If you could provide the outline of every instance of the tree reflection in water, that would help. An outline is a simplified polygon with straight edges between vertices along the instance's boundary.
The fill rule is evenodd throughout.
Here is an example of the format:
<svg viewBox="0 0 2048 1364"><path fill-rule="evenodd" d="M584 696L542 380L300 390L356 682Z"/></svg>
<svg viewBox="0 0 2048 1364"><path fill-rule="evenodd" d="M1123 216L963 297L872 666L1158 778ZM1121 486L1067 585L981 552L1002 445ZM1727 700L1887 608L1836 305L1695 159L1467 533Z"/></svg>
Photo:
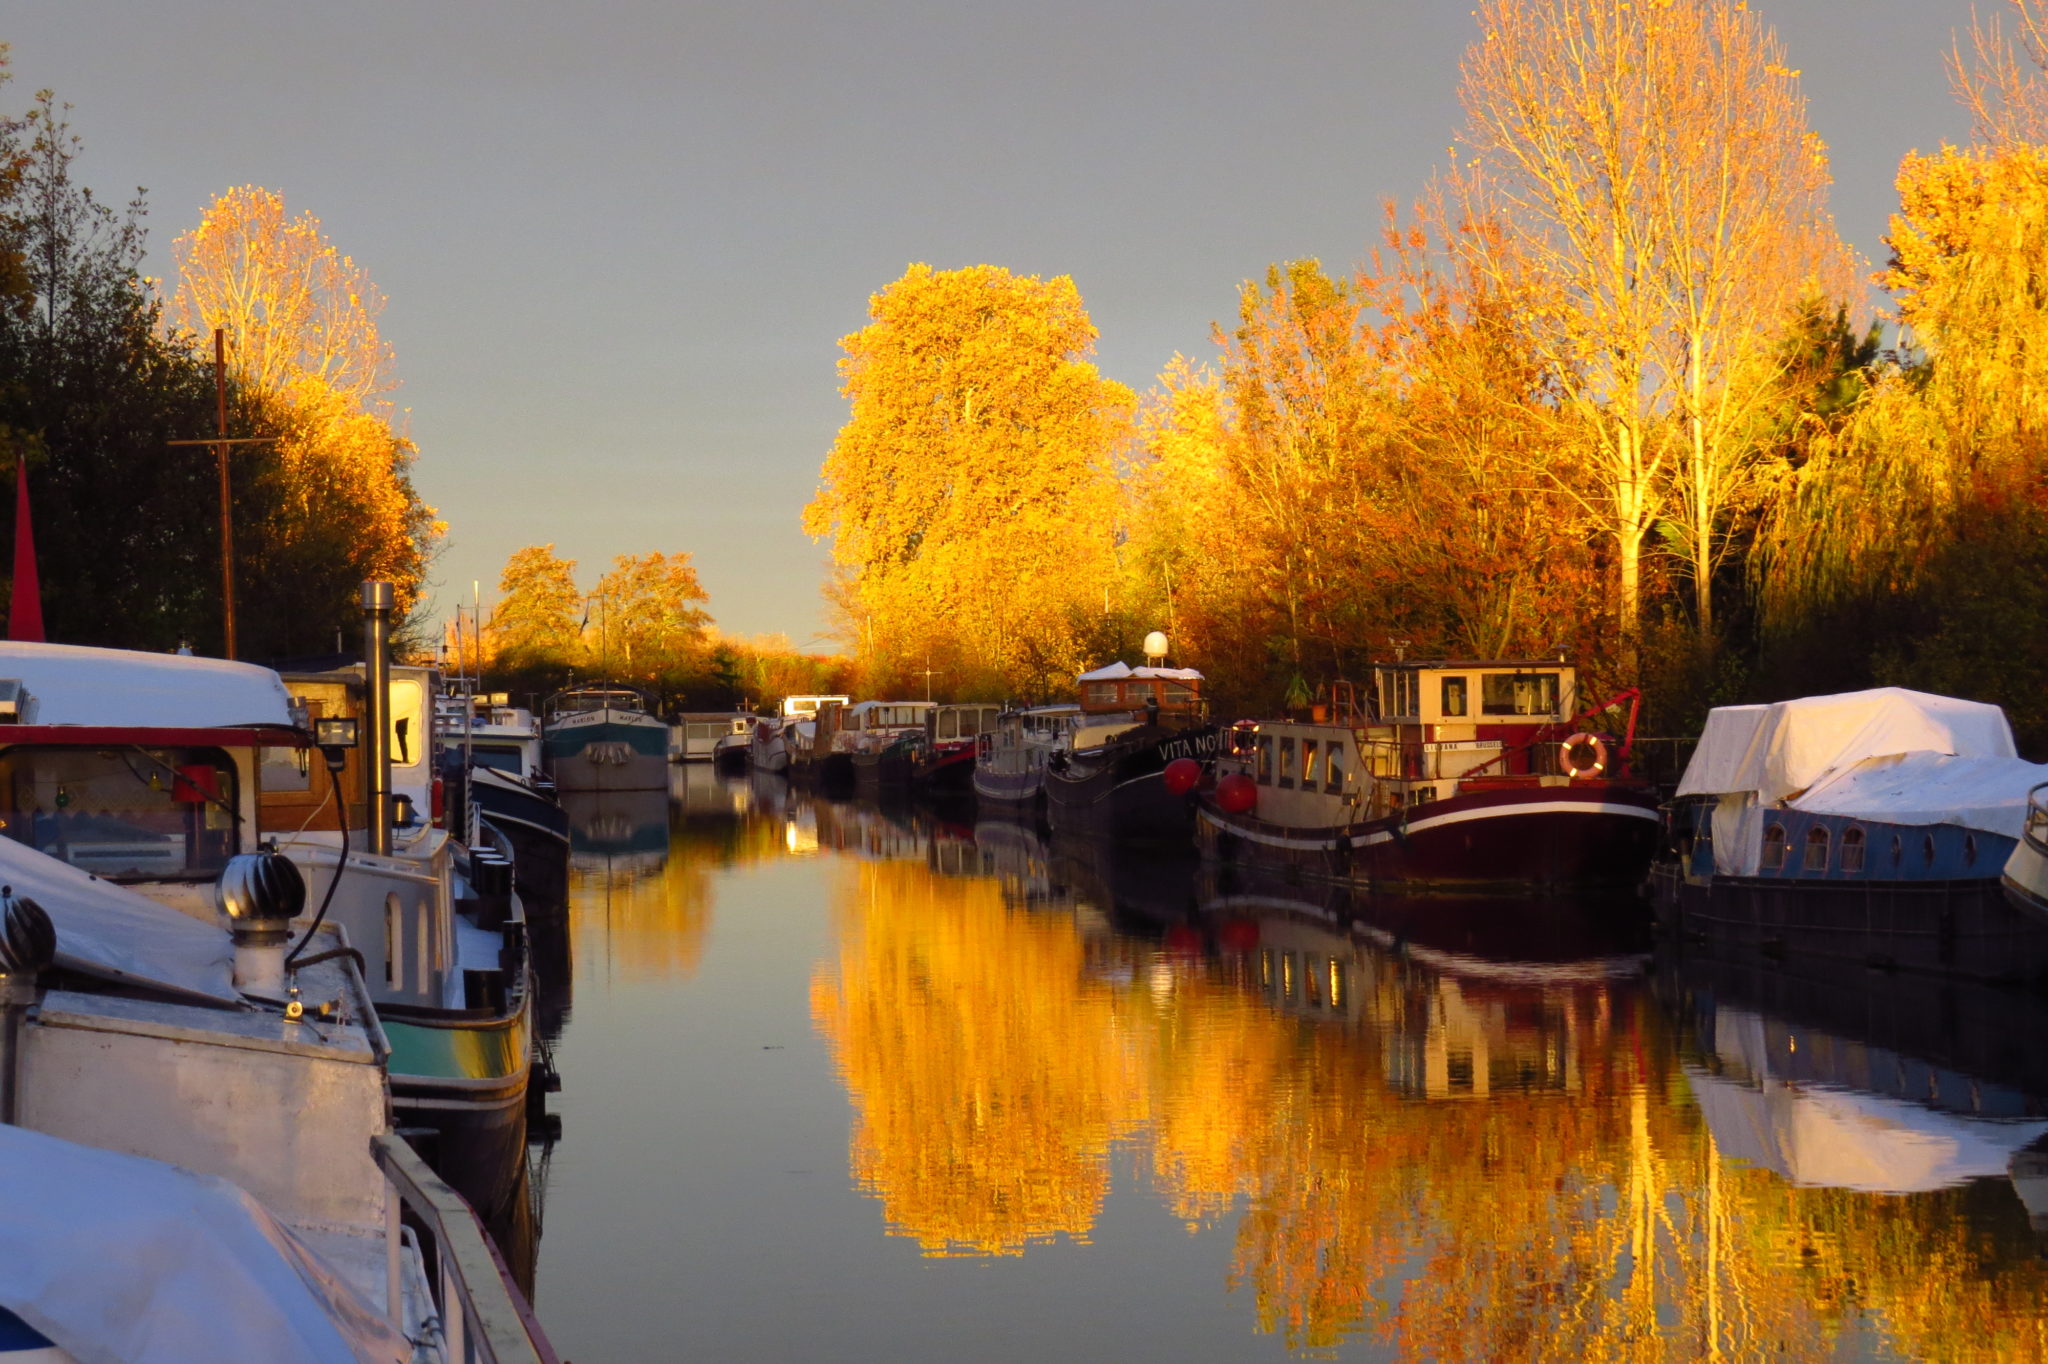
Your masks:
<svg viewBox="0 0 2048 1364"><path fill-rule="evenodd" d="M1036 859L1018 876L1013 836L983 859L939 855L933 843L868 832L832 870L837 958L814 974L810 1006L855 1104L851 1173L881 1203L889 1227L935 1255L1014 1255L1059 1237L1087 1240L1106 1194L1119 1141L1148 1154L1158 1200L1197 1234L1236 1220L1228 1286L1250 1293L1260 1327L1307 1351L1366 1339L1412 1359L1697 1359L1897 1352L1916 1357L2048 1357L2042 1302L2048 1283L2024 1211L2003 1179L1899 1196L1808 1186L1722 1158L1680 1063L1697 1045L1632 969L1611 959L1517 965L1375 945L1368 934L1338 930L1312 906L1235 907L1172 927L1164 944L1110 931L1118 907L1049 892Z"/></svg>

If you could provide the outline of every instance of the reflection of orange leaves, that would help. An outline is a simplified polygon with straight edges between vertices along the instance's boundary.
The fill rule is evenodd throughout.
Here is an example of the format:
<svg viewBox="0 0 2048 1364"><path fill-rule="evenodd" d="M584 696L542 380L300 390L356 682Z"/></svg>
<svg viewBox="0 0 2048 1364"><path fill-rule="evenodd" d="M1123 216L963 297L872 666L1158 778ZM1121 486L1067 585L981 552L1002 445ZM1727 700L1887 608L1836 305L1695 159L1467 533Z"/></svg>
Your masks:
<svg viewBox="0 0 2048 1364"><path fill-rule="evenodd" d="M891 1228L916 1237L928 1253L1011 1253L1059 1234L1085 1240L1107 1189L1109 1147L1141 1120L1146 1103L1143 1081L1108 988L1083 982L1083 947L1072 920L1008 910L993 882L935 879L917 864L864 863L837 890L841 950L837 971L812 982L812 1018L829 1041L857 1108L851 1165L858 1183L881 1198Z"/></svg>

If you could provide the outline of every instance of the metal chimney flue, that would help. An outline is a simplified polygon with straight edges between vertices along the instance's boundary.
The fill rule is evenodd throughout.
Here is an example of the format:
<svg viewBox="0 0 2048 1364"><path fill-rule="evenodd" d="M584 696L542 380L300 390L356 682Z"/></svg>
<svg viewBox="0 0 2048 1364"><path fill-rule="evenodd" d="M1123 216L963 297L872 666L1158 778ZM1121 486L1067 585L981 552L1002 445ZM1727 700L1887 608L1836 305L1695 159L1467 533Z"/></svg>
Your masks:
<svg viewBox="0 0 2048 1364"><path fill-rule="evenodd" d="M369 806L366 833L367 852L379 855L390 855L392 821L389 698L390 675L389 638L395 594L391 582L375 580L362 583L360 598L365 617L364 627L365 681L365 719L368 732Z"/></svg>

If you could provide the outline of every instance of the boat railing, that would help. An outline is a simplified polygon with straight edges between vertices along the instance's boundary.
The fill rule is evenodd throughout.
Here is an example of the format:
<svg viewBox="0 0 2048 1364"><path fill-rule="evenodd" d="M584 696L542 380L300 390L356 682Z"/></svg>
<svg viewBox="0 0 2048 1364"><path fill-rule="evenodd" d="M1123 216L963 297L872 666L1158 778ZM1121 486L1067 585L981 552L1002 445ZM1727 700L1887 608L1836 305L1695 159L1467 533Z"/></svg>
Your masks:
<svg viewBox="0 0 2048 1364"><path fill-rule="evenodd" d="M2029 788L2027 795L2027 809L2024 833L2025 840L2038 851L2048 855L2048 794L2048 781Z"/></svg>
<svg viewBox="0 0 2048 1364"><path fill-rule="evenodd" d="M389 1302L400 1329L404 1245L401 1230L402 1212L409 1212L429 1239L435 1269L430 1286L440 1317L446 1360L482 1364L560 1364L559 1357L511 1280L509 1271L490 1243L473 1209L400 1136L385 1134L371 1138L371 1153L392 1191L387 1220Z"/></svg>

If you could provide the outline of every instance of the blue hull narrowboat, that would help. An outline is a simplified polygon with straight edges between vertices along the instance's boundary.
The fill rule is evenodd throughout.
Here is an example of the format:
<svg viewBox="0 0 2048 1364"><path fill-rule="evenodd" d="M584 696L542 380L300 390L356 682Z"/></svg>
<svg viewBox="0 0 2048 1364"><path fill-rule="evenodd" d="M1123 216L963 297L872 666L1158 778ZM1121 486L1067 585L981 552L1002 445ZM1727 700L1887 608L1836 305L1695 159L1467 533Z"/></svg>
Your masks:
<svg viewBox="0 0 2048 1364"><path fill-rule="evenodd" d="M1778 955L1807 955L1872 966L2026 985L2048 984L2048 916L2006 895L2000 877L2019 842L2030 788L2048 778L2048 769L2017 758L2004 715L1994 706L1890 688L1759 706L1723 707L1713 712L1668 815L1668 846L1651 871L1658 921L1668 932Z"/></svg>

